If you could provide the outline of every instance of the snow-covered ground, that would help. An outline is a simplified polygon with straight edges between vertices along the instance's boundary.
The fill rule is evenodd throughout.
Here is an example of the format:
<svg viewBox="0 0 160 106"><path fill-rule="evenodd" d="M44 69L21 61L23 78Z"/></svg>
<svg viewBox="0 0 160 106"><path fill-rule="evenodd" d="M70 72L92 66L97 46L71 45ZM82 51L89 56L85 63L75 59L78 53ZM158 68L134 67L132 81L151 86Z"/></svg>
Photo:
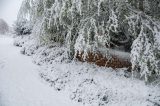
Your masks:
<svg viewBox="0 0 160 106"><path fill-rule="evenodd" d="M41 46L37 45L32 37L28 36L22 37L17 37L15 41L14 45L22 47L21 53L31 56L32 58L26 56L20 55L20 49L13 46L13 39L9 37L0 37L0 100L1 106L76 106L80 105L91 106L159 106L160 102L160 89L158 85L145 85L144 81L134 78L130 77L130 73L125 72L126 69L120 69L114 70L111 68L100 67L86 63L82 63L75 60L73 61L69 61L66 56L66 52L65 48L57 44L54 44L46 46ZM80 104L76 104L70 101L69 98L75 101L80 102ZM32 59L36 65L32 64Z"/></svg>
<svg viewBox="0 0 160 106"><path fill-rule="evenodd" d="M53 89L41 81L37 70L40 70L40 67L32 63L31 58L20 54L20 48L14 47L13 44L13 38L9 37L5 37L1 35L0 38L0 106L80 106L80 104L77 104L70 100L67 93L63 92L57 92Z"/></svg>

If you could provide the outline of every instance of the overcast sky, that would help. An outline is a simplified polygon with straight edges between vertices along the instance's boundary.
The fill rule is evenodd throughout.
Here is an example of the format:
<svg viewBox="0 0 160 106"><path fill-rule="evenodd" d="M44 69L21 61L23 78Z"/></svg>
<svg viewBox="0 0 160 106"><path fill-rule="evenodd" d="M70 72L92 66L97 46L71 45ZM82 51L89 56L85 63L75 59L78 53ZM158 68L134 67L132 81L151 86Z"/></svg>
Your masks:
<svg viewBox="0 0 160 106"><path fill-rule="evenodd" d="M0 18L4 19L10 26L13 24L17 17L18 11L21 5L22 0L3 0L4 2L2 2L0 4ZM1 0L0 1L2 1L2 0Z"/></svg>

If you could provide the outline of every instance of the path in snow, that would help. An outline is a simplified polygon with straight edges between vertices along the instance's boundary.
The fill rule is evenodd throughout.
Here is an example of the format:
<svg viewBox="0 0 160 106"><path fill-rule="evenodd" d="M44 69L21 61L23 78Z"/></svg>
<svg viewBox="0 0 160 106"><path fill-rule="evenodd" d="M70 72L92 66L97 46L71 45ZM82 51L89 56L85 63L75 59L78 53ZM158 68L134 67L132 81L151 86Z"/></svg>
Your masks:
<svg viewBox="0 0 160 106"><path fill-rule="evenodd" d="M19 49L19 48L13 46L13 38L9 37L0 37L0 106L78 106L78 105L69 100L69 99L65 93L59 93L54 91L54 89L42 83L39 77L38 72L38 71L40 67L37 66L32 63L31 58L28 57L20 54Z"/></svg>

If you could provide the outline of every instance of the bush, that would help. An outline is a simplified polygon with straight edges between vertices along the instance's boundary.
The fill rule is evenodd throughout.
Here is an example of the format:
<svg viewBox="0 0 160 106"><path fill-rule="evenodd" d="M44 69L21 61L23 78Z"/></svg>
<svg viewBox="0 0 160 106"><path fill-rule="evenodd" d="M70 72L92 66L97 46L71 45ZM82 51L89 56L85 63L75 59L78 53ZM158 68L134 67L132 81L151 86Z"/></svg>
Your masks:
<svg viewBox="0 0 160 106"><path fill-rule="evenodd" d="M24 35L31 34L32 29L28 21L24 19L20 21L17 21L14 26L14 30L17 35Z"/></svg>

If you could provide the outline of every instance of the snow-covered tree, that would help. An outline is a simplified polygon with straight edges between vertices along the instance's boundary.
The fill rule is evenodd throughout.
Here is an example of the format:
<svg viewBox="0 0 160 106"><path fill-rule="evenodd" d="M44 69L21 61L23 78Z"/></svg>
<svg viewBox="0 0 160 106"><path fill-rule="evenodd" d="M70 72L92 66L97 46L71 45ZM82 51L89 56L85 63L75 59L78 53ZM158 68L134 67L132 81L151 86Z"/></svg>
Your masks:
<svg viewBox="0 0 160 106"><path fill-rule="evenodd" d="M159 19L160 5L159 0L97 0L24 0L18 16L18 22L24 19L26 20L32 30L32 33L39 42L43 44L48 44L53 42L57 42L64 45L68 48L68 55L70 59L73 59L77 52L83 52L87 56L87 52L95 52L99 51L99 48L109 48L121 50L130 52L132 48L131 56L133 67L140 67L140 70L143 76L145 75L147 79L152 73L159 74L158 63L159 65L159 57L157 57L159 48L157 48L159 44L158 40L155 36L159 36L159 27L154 21ZM106 55L108 53L106 50Z"/></svg>
<svg viewBox="0 0 160 106"><path fill-rule="evenodd" d="M134 42L132 46L131 57L132 57L131 59L132 65L132 69L139 68L140 68L140 72L142 77L144 77L147 82L149 81L150 83L156 77L160 75L160 27L152 20L148 17L141 14L141 17L140 15L142 22L141 20L140 32L138 36Z"/></svg>
<svg viewBox="0 0 160 106"><path fill-rule="evenodd" d="M2 19L0 19L0 34L4 34L8 32L9 31L9 27L7 23Z"/></svg>
<svg viewBox="0 0 160 106"><path fill-rule="evenodd" d="M30 18L31 16L31 11L32 9L31 4L31 0L25 0L23 1L18 14L17 19L17 20L14 25L14 30L17 35L22 35L31 34L32 30L32 24L30 23L32 23Z"/></svg>

